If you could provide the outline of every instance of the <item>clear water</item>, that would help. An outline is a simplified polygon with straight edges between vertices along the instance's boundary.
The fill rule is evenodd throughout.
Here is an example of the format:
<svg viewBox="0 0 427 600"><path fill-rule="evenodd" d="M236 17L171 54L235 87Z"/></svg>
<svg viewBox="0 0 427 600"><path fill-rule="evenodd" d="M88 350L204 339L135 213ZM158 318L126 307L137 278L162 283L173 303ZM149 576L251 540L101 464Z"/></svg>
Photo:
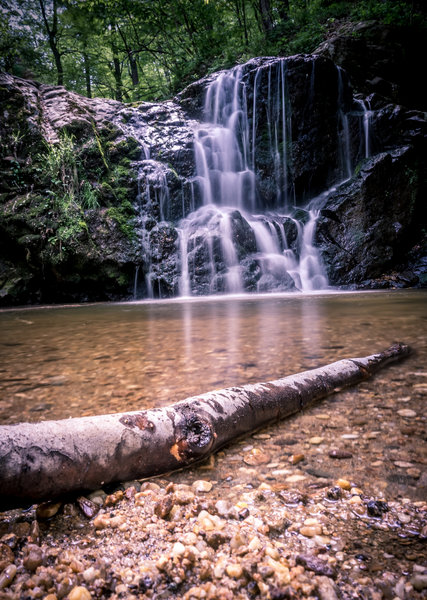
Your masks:
<svg viewBox="0 0 427 600"><path fill-rule="evenodd" d="M52 418L63 418L160 406L212 389L274 379L344 358L374 353L397 341L409 342L417 351L416 358L403 363L401 374L409 380L414 369L410 362L427 365L427 292L423 290L357 293L332 293L223 297L183 300L4 310L0 312L0 422L5 423Z"/></svg>

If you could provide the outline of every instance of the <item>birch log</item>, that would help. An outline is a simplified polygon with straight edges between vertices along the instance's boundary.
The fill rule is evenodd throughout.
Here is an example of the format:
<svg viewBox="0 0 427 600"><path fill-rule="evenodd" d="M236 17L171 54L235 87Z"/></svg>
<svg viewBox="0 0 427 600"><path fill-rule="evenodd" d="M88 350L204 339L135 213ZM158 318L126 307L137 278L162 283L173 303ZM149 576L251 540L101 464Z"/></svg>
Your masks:
<svg viewBox="0 0 427 600"><path fill-rule="evenodd" d="M0 501L3 508L22 505L58 497L70 492L97 489L104 484L146 477L180 468L206 457L234 439L299 411L340 388L355 384L369 377L389 362L401 359L411 352L407 345L399 343L380 353L361 358L341 360L325 366L273 381L218 390L184 400L168 407L132 412L36 423L22 423L0 427Z"/></svg>

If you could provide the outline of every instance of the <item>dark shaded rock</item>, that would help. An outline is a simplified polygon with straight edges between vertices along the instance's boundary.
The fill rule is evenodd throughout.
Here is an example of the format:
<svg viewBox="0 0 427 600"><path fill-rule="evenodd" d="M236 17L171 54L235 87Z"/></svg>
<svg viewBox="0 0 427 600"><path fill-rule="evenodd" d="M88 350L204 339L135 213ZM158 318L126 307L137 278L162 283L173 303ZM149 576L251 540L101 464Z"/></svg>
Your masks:
<svg viewBox="0 0 427 600"><path fill-rule="evenodd" d="M340 449L331 449L328 454L329 458L340 459L348 459L353 457L352 453L348 451Z"/></svg>
<svg viewBox="0 0 427 600"><path fill-rule="evenodd" d="M174 504L173 499L171 495L167 495L162 499L155 504L154 508L154 512L159 518L166 519L169 515L172 509Z"/></svg>
<svg viewBox="0 0 427 600"><path fill-rule="evenodd" d="M326 497L330 500L335 501L339 500L342 496L342 489L338 486L334 486L327 491Z"/></svg>
<svg viewBox="0 0 427 600"><path fill-rule="evenodd" d="M425 30L420 26L410 26L387 25L372 21L347 24L340 30L316 49L315 53L328 57L348 72L355 88L366 95L375 92L385 96L396 104L400 104L420 110L426 110L426 99L425 92L419 84L419 57L424 54L425 42Z"/></svg>
<svg viewBox="0 0 427 600"><path fill-rule="evenodd" d="M389 508L386 502L378 500L372 500L367 503L367 512L369 516L381 518L385 513L389 511Z"/></svg>
<svg viewBox="0 0 427 600"><path fill-rule="evenodd" d="M84 516L90 519L94 517L100 510L100 506L93 502L87 498L80 495L76 500L77 505Z"/></svg>
<svg viewBox="0 0 427 600"><path fill-rule="evenodd" d="M230 542L230 536L227 532L219 531L212 531L207 533L205 539L206 543L210 546L216 551L220 545Z"/></svg>
<svg viewBox="0 0 427 600"><path fill-rule="evenodd" d="M23 561L23 565L27 570L32 572L36 571L37 567L43 563L44 559L44 552L40 546L33 544L28 544L25 548L24 556Z"/></svg>
<svg viewBox="0 0 427 600"><path fill-rule="evenodd" d="M328 563L312 555L304 555L300 554L296 556L296 564L302 565L302 566L318 575L323 575L329 577L334 577L335 573Z"/></svg>
<svg viewBox="0 0 427 600"><path fill-rule="evenodd" d="M379 279L382 275L383 287L398 287L417 284L420 280L415 273L407 273L406 267L402 267L406 275L383 276L402 266L402 258L408 255L416 240L422 240L423 233L422 229L426 219L424 197L424 182L419 161L420 156L412 147L404 147L393 152L382 153L369 160L354 179L342 186L329 197L318 221L316 237L332 285L357 284L363 287L381 287ZM421 261L425 250L421 244L419 249ZM407 184L412 177L412 185Z"/></svg>

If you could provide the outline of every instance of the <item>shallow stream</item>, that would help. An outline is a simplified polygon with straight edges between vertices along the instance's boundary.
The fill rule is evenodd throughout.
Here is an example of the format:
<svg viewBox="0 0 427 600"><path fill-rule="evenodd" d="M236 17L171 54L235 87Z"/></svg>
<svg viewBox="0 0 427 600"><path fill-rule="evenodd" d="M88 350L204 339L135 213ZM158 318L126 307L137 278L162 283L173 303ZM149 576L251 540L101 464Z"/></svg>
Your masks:
<svg viewBox="0 0 427 600"><path fill-rule="evenodd" d="M371 381L327 400L313 410L279 425L285 431L298 430L299 451L303 452L304 426L314 427L319 436L327 431L349 450L358 452L358 483L372 482L369 464L375 448L378 468L376 474L393 493L420 494L416 487L425 459L425 445L419 443L425 431L425 396L427 392L427 292L412 290L408 291L219 297L206 299L86 305L0 311L0 392L1 396L0 423L65 418L162 406L212 389L274 379L348 357L362 356L381 351L395 341L407 342L416 352L409 360L381 373ZM322 454L329 448L320 444L310 470L321 475ZM408 465L392 475L384 455ZM395 411L408 409L409 403L415 412L413 418L399 418ZM384 382L388 387L390 396L381 399ZM318 411L328 414L327 420L317 420ZM406 438L395 444L396 432L403 434ZM329 461L332 477L337 461ZM412 447L417 456L410 458Z"/></svg>
<svg viewBox="0 0 427 600"><path fill-rule="evenodd" d="M211 598L236 599L260 598L381 599L417 600L427 598L427 566L424 555L427 536L427 460L425 399L427 394L427 292L412 291L248 297L8 310L0 311L0 341L1 423L85 415L163 405L207 390L276 378L343 358L362 356L383 350L394 341L404 341L415 349L412 356L379 372L374 378L337 393L312 408L235 442L200 465L143 482L129 482L108 497L102 489L89 496L102 508L93 519L83 515L74 501L45 508L0 513L0 546L11 545L9 569L15 574L8 598L19 599L23 588L35 594L56 591L58 599L70 591L98 598Z"/></svg>
<svg viewBox="0 0 427 600"><path fill-rule="evenodd" d="M404 341L418 350L418 363L426 356L427 328L427 292L411 290L405 291L327 294L299 294L227 297L167 301L69 306L0 311L0 422L11 423L26 420L56 419L161 406L212 389L278 378L347 357L361 356L379 351L395 341Z"/></svg>

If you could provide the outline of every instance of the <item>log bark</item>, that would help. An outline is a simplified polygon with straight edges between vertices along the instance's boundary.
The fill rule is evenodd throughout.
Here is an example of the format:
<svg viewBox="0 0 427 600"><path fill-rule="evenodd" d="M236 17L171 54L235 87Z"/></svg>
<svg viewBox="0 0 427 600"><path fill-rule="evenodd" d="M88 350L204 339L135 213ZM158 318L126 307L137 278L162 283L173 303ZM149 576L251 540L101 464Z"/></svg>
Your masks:
<svg viewBox="0 0 427 600"><path fill-rule="evenodd" d="M369 377L385 365L409 355L410 349L407 345L399 343L380 353L361 358L341 360L325 366L273 381L214 391L184 400L168 407L132 412L36 423L22 423L0 427L0 503L3 508L28 504L58 497L71 492L97 489L104 484L147 477L177 469L205 458L234 439L302 410L338 389L355 384Z"/></svg>

